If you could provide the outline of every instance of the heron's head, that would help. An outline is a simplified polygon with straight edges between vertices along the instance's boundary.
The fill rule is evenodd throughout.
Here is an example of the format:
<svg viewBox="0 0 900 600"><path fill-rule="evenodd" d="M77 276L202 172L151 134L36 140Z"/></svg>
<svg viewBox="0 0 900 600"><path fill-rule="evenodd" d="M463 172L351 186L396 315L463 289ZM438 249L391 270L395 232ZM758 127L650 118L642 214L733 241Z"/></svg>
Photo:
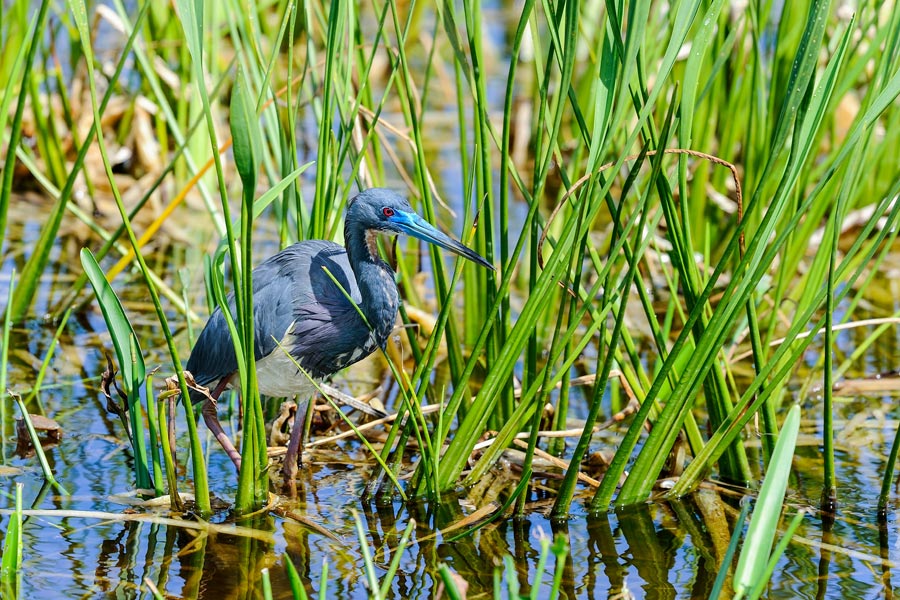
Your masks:
<svg viewBox="0 0 900 600"><path fill-rule="evenodd" d="M482 257L458 241L442 233L414 212L406 198L394 191L382 188L371 188L359 194L348 202L346 214L346 227L357 225L367 230L375 230L389 233L409 235L451 251L482 266L493 269L492 265Z"/></svg>

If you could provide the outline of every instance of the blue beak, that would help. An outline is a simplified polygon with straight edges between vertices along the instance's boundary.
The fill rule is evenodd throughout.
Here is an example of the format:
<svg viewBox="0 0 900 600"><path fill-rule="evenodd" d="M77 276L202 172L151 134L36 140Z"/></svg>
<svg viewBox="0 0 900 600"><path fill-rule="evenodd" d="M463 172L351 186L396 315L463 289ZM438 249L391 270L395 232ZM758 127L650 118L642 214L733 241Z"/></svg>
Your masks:
<svg viewBox="0 0 900 600"><path fill-rule="evenodd" d="M439 231L415 213L398 211L388 220L396 225L403 233L453 252L484 267L494 270L493 266L487 260L458 241L446 235Z"/></svg>

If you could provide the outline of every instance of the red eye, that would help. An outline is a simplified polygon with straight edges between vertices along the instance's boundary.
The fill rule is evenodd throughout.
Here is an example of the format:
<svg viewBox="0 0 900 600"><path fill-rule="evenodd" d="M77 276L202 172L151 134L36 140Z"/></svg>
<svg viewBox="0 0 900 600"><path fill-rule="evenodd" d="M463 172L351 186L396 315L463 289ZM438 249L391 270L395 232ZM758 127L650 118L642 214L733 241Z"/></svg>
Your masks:
<svg viewBox="0 0 900 600"><path fill-rule="evenodd" d="M395 212L392 208L388 207L384 207L382 210L383 215L386 217L392 217L395 213Z"/></svg>

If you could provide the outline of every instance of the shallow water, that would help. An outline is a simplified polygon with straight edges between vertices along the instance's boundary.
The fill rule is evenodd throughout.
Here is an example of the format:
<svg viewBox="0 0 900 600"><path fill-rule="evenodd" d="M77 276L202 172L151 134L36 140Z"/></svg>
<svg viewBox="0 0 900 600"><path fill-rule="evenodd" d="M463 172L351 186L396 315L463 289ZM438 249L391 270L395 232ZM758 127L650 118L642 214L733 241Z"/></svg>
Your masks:
<svg viewBox="0 0 900 600"><path fill-rule="evenodd" d="M413 517L417 524L391 588L393 597L433 597L438 585L437 565L444 562L469 583L469 598L491 595L495 567L508 553L514 557L515 577L525 591L534 583L542 537L564 536L571 551L559 566L551 557L542 588L546 593L556 570L561 569L566 597L708 598L738 512L742 491L710 485L683 501L652 503L593 518L584 512L585 497L574 502L572 519L562 525L546 519L553 493L536 490L526 518L500 521L456 542L437 532L452 526L485 502L483 488L502 498L516 485L515 467L500 468L484 486L434 504L376 506L359 498L372 466L360 444L348 442L310 454L299 476L297 499L283 498L277 511L240 525L256 529L255 538L223 532L202 532L154 522L125 522L94 517L34 516L26 523L22 596L91 597L114 594L123 597L149 597L145 577L171 597L231 598L260 597L260 569L269 567L276 597L291 598L283 561L291 559L311 591L318 591L325 562L330 597L366 598L364 562L351 514L356 510L365 526L379 575L383 577L404 528ZM769 598L854 598L891 597L900 562L895 498L884 527L879 528L875 510L880 474L896 425L889 396L839 400L837 451L840 506L832 525L811 512L774 572ZM106 412L97 377L105 365L104 346L109 346L105 325L92 303L72 317L39 397L45 413L59 421L65 433L61 442L46 449L52 469L72 496L65 497L43 488L37 460L16 455L11 418L3 432L4 471L0 489L11 494L17 481L25 484L25 507L40 509L122 512L152 512L126 506L113 496L130 492L134 486L129 450L120 422ZM26 392L55 329L34 319L13 332L10 388ZM801 438L788 500L793 507L816 507L821 489L820 449ZM212 492L228 503L233 497L237 481L232 465L215 444L207 445ZM146 325L141 335L150 366L166 363L153 327ZM804 433L815 434L820 422L818 398L804 402ZM366 366L350 370L337 385L363 388L372 376ZM47 278L42 300L48 307L67 286ZM613 447L623 429L598 433L595 448ZM229 526L229 512L221 510L211 521ZM7 416L17 414L11 400L3 399ZM137 312L137 323L151 323L151 314ZM884 363L884 356L871 357L867 369ZM854 347L853 334L846 333L842 347ZM315 523L312 527L291 517L292 513ZM543 486L553 487L553 477L537 481ZM0 507L11 507L10 499L0 496ZM185 446L185 432L180 430L180 448ZM9 518L2 514L2 532Z"/></svg>

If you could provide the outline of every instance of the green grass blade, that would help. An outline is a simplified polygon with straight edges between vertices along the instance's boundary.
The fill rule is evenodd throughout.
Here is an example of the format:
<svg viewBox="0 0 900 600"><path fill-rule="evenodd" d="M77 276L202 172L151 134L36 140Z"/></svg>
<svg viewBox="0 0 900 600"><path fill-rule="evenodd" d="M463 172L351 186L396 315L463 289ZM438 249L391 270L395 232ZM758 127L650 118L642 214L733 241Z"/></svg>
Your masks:
<svg viewBox="0 0 900 600"><path fill-rule="evenodd" d="M146 373L145 365L139 341L117 295L108 282L103 271L88 248L83 248L80 253L82 265L94 290L97 300L111 336L124 381L126 393L138 388L143 384Z"/></svg>
<svg viewBox="0 0 900 600"><path fill-rule="evenodd" d="M0 395L7 389L8 366L10 339L12 320L12 300L15 290L16 274L14 268L10 274L10 278L7 302L4 312L3 324L0 330ZM7 422L6 402L0 402L0 427L3 427L4 432L9 429L11 424ZM6 436L5 433L0 436L0 460L5 464L7 459L6 454Z"/></svg>
<svg viewBox="0 0 900 600"><path fill-rule="evenodd" d="M27 408L19 395L12 394L17 403L22 414L22 418L25 424L36 455L39 459L44 477L48 482L64 496L70 495L68 491L60 484L56 480L42 447L40 439L28 413Z"/></svg>
<svg viewBox="0 0 900 600"><path fill-rule="evenodd" d="M351 512L354 522L358 540L360 545L369 592L369 597L375 600L381 600L382 596L380 592L380 588L375 570L375 564L369 548L369 541L364 528L361 518L356 510L352 508Z"/></svg>
<svg viewBox="0 0 900 600"><path fill-rule="evenodd" d="M800 405L794 405L790 410L781 430L772 458L751 517L751 521L734 576L733 587L737 597L743 596L763 577L771 550L781 512L800 424Z"/></svg>
<svg viewBox="0 0 900 600"><path fill-rule="evenodd" d="M160 454L160 435L166 435L165 429L160 424L158 406L154 399L153 378L152 371L146 378L145 394L147 399L147 411L148 433L150 442L149 451L152 468L151 480L154 485L154 492L156 497L161 497L164 493L162 464Z"/></svg>
<svg viewBox="0 0 900 600"><path fill-rule="evenodd" d="M304 584L297 570L289 556L286 553L283 558L287 574L288 580L294 600L307 600L308 598Z"/></svg>
<svg viewBox="0 0 900 600"><path fill-rule="evenodd" d="M459 589L457 585L457 580L447 564L442 562L438 567L439 574L444 587L444 591L450 600L464 600L465 596ZM510 596L512 599L514 596Z"/></svg>
<svg viewBox="0 0 900 600"><path fill-rule="evenodd" d="M241 452L242 459L235 507L238 514L251 512L265 504L268 491L268 480L265 470L267 463L265 435L261 403L256 379L252 268L252 246L253 204L260 165L260 156L262 144L257 113L248 88L249 84L243 70L239 68L232 97L230 117L235 163L243 185L241 219L241 295L243 299L243 312L239 313L237 323L244 355L238 355L238 360L243 361L245 368L240 370L244 420L243 426L244 434ZM222 306L223 311L229 311L228 306Z"/></svg>
<svg viewBox="0 0 900 600"><path fill-rule="evenodd" d="M15 488L14 510L10 516L6 532L4 537L2 557L0 557L0 584L4 592L5 597L8 593L11 597L18 598L19 585L21 576L20 571L23 558L23 541L22 537L23 519L23 500L22 495L24 484L17 481Z"/></svg>
<svg viewBox="0 0 900 600"><path fill-rule="evenodd" d="M3 132L0 141L4 141L8 130L6 127L10 112L9 108L13 99L20 99L23 95L20 89L18 94L14 93L15 88L9 87L3 93L0 102L0 132ZM22 74L26 52L28 54L31 44L19 44L9 75L8 81L24 81ZM26 39L31 39L34 35L39 13L33 15L26 32ZM5 217L0 213L0 235L4 235L5 221ZM11 145L6 147L11 149Z"/></svg>
<svg viewBox="0 0 900 600"><path fill-rule="evenodd" d="M255 105L250 95L249 84L244 70L239 68L236 76L234 89L231 96L230 121L233 144L234 159L237 170L242 182L251 192L255 192L263 147Z"/></svg>
<svg viewBox="0 0 900 600"><path fill-rule="evenodd" d="M262 568L261 571L261 577L262 593L264 600L273 600L273 594L269 572L269 568Z"/></svg>
<svg viewBox="0 0 900 600"><path fill-rule="evenodd" d="M757 600L765 590L778 563L785 551L792 537L803 521L805 514L805 510L800 510L792 519L769 558L762 576L756 581L754 586L747 596L749 600Z"/></svg>
<svg viewBox="0 0 900 600"><path fill-rule="evenodd" d="M45 32L44 25L52 2L48 0L41 1L34 27L26 45L28 49L21 78L23 85L19 93L15 114L12 121L10 138L6 146L7 150L0 183L0 235L6 236L6 223L12 188L13 176L15 171L16 149L21 141L23 132L22 122L25 110L25 101L27 96L24 92L25 86L30 79L37 49L41 44ZM16 320L20 319L19 310L14 310L13 314Z"/></svg>
<svg viewBox="0 0 900 600"><path fill-rule="evenodd" d="M146 375L145 363L139 341L120 302L90 250L84 247L80 255L83 268L91 283L112 339L121 371L127 397L135 464L136 483L139 489L147 489L151 488L149 461L145 446L140 394Z"/></svg>
<svg viewBox="0 0 900 600"><path fill-rule="evenodd" d="M784 98L771 142L771 153L764 172L764 178L774 164L779 154L786 146L786 141L790 129L801 110L801 105L817 68L818 56L828 19L830 0L813 0L809 7L805 29L796 53L787 87L787 92Z"/></svg>
<svg viewBox="0 0 900 600"><path fill-rule="evenodd" d="M327 600L328 596L327 588L329 569L327 560L323 559L319 582L320 580L319 595L320 600Z"/></svg>
<svg viewBox="0 0 900 600"><path fill-rule="evenodd" d="M380 595L385 598L389 596L391 585L396 574L399 568L400 563L412 533L416 526L416 521L411 518L399 541L392 553L393 555L387 571L383 579L380 589Z"/></svg>

